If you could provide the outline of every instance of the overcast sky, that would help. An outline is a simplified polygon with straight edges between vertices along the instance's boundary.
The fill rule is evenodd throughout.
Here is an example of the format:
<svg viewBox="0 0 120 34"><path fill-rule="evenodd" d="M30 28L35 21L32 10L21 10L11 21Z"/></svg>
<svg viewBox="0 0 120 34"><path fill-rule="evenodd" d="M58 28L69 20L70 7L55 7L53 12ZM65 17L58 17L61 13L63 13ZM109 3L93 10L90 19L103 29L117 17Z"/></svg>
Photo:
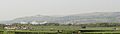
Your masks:
<svg viewBox="0 0 120 34"><path fill-rule="evenodd" d="M120 0L0 0L0 20L4 20L11 19L19 17L29 16L41 14L39 15L47 15L51 16L58 15L65 15L80 14L85 13L100 12L119 12L120 10Z"/></svg>

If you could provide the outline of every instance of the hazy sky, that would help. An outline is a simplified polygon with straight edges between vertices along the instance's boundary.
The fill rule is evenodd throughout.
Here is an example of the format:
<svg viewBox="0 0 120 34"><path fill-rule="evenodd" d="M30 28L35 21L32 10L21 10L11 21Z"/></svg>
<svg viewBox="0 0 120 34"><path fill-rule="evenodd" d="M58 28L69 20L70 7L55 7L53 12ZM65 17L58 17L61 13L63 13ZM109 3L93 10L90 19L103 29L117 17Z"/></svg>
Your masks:
<svg viewBox="0 0 120 34"><path fill-rule="evenodd" d="M53 15L51 16L56 15L64 15L79 14L85 13L96 12L119 12L120 10L120 0L0 0L0 20L4 20L11 19L19 17L27 16L38 15L38 14L43 15L51 15L49 16Z"/></svg>

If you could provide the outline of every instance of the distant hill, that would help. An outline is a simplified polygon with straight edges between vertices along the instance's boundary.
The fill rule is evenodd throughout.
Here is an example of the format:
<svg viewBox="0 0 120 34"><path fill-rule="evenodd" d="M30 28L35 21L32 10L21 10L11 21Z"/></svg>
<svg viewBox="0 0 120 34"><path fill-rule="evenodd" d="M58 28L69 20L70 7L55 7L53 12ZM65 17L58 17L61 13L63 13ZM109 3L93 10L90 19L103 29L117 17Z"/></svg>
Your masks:
<svg viewBox="0 0 120 34"><path fill-rule="evenodd" d="M118 23L120 22L120 12L96 12L94 13L81 14L71 15L65 16L63 17L59 17L47 16L40 15L32 16L23 17L14 19L15 20L5 21L0 22L3 23L14 23L27 22L37 21L38 23L41 22L47 21L47 23L57 23L66 24L71 23L75 24L88 23L104 23L102 22L107 23L115 23L113 22Z"/></svg>
<svg viewBox="0 0 120 34"><path fill-rule="evenodd" d="M64 22L64 20L66 24L66 22L71 23L101 23L106 22L107 23L116 22L120 22L120 12L96 12L94 13L82 14L73 15L61 17L60 20L57 21L63 20L60 22Z"/></svg>

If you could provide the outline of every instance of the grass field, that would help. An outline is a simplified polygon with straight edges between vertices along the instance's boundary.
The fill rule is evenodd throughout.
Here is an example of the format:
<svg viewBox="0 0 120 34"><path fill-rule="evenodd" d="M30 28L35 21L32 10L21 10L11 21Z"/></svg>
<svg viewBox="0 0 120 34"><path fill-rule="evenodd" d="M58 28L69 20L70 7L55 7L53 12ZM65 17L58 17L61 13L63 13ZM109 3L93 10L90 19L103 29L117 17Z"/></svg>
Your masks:
<svg viewBox="0 0 120 34"><path fill-rule="evenodd" d="M10 34L58 34L58 30L62 31L62 33L60 34L72 34L72 32L80 30L96 30L96 32L80 32L83 34L120 34L120 27L90 27L82 28L79 26L30 26L34 28L30 30L0 30L0 34L3 34L4 31L4 34L10 33L8 34L12 33ZM98 30L105 30L102 32L103 31L97 32L97 30ZM115 28L118 28L118 30L113 29ZM107 31L108 30L110 31Z"/></svg>
<svg viewBox="0 0 120 34"><path fill-rule="evenodd" d="M44 31L46 30L47 31L54 30L52 31L57 30L80 30L81 29L80 26L31 26L34 28L32 29Z"/></svg>

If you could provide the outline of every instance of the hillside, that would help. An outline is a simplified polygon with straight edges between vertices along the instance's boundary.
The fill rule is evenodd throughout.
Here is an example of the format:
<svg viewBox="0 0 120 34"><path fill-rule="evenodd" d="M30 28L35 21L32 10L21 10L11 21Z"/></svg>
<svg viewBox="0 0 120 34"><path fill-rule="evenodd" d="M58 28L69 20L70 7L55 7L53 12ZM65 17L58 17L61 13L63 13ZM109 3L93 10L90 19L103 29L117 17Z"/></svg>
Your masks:
<svg viewBox="0 0 120 34"><path fill-rule="evenodd" d="M76 24L85 23L104 23L102 22L109 23L115 22L119 23L120 21L120 12L97 12L93 13L82 14L70 15L62 17L58 17L48 16L39 15L33 16L29 16L25 17L17 18L13 20L7 21L3 21L9 23L14 23L27 22L37 21L38 23L41 22L47 21L47 23L58 23L65 24L72 23ZM2 21L2 23L3 23L3 22Z"/></svg>

